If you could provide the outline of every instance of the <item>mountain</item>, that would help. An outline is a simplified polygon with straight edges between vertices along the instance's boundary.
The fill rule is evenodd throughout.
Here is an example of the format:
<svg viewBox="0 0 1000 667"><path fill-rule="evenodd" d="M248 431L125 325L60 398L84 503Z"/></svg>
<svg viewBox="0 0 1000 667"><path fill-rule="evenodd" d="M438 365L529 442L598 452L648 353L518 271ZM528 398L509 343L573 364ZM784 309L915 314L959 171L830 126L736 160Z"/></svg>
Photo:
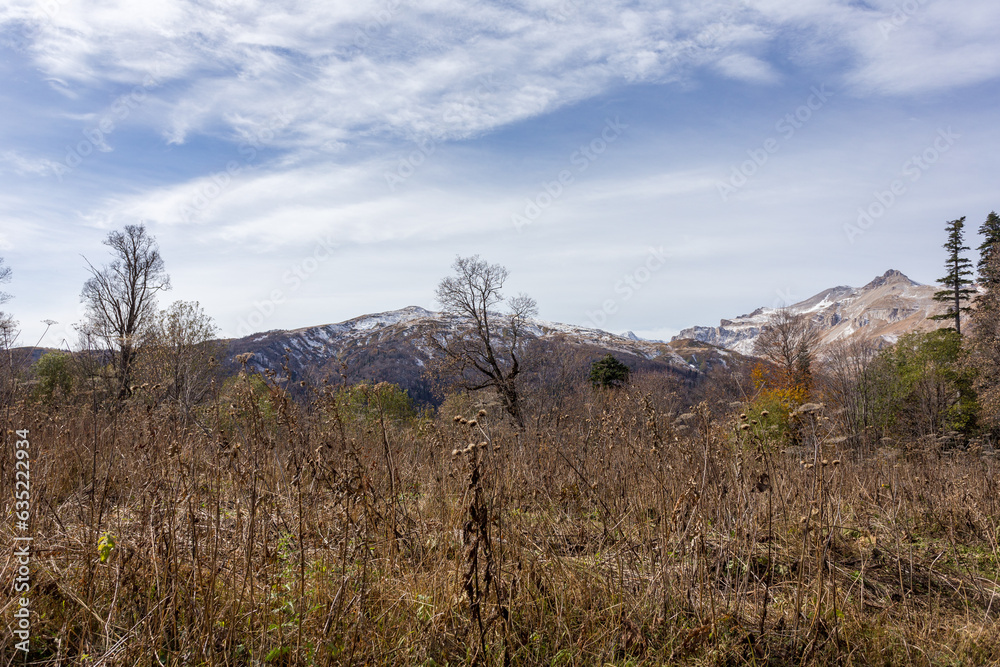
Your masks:
<svg viewBox="0 0 1000 667"><path fill-rule="evenodd" d="M411 306L398 310L366 315L338 323L288 330L268 331L229 341L229 358L248 352L253 355L248 365L258 370L273 369L295 381L302 379L340 381L342 374L350 382L365 380L393 382L408 390L417 401L434 403L430 379L424 374L436 352L428 342L428 335L441 340L454 334L462 324L458 317ZM610 352L635 370L657 370L671 373L692 381L716 365L739 361L740 355L705 344L691 341L661 342L638 339L634 334L621 336L596 329L530 319L525 334L537 351L542 364L569 363L579 372L581 367L589 372L589 363Z"/></svg>
<svg viewBox="0 0 1000 667"><path fill-rule="evenodd" d="M874 341L880 346L894 343L900 335L911 332L932 330L942 327L941 323L927 318L943 311L943 305L933 300L933 294L940 288L915 282L897 270L890 270L862 287L839 286L827 289L810 298L787 307L792 314L805 314L820 330L820 349L838 340L849 338L862 338ZM693 339L748 355L752 354L756 338L776 308L762 308L729 320L722 320L717 327L696 326L682 331L672 340Z"/></svg>

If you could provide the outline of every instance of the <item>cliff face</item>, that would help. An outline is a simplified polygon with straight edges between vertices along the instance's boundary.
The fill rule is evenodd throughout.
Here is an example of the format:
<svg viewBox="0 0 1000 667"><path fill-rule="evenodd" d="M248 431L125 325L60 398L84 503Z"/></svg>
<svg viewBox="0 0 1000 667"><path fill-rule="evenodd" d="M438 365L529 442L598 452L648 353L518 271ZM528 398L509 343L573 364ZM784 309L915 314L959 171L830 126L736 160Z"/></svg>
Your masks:
<svg viewBox="0 0 1000 667"><path fill-rule="evenodd" d="M879 344L892 344L903 334L916 331L929 331L940 327L941 323L927 318L943 311L943 306L932 299L937 287L918 283L896 270L890 270L860 288L844 286L833 287L788 307L791 313L807 315L820 330L821 348L837 340L854 337L872 340ZM751 313L728 320L722 320L717 327L696 326L682 331L674 339L694 339L745 354L752 354L757 337L775 309L759 308Z"/></svg>

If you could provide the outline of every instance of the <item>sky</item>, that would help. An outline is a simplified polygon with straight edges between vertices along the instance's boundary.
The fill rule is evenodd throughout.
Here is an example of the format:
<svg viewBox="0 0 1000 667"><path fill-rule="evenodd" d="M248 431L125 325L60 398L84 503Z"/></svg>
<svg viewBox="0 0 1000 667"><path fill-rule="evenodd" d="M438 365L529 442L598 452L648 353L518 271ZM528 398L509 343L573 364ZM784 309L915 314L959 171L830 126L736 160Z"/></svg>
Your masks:
<svg viewBox="0 0 1000 667"><path fill-rule="evenodd" d="M891 268L930 284L944 274L945 222L966 215L969 246L978 246L975 230L995 207L1000 143L1000 4L992 0L767 0L462 2L457 0L129 2L5 0L0 12L0 253L14 278L1 288L14 297L2 307L20 322L20 344L74 348L88 261L98 267L112 259L102 240L124 225L142 223L157 240L173 287L158 302L198 301L225 337L323 324L412 305L435 309L434 290L456 257L476 254L511 271L504 292L534 297L542 319L667 340L682 329L801 299L835 285L861 286Z"/></svg>

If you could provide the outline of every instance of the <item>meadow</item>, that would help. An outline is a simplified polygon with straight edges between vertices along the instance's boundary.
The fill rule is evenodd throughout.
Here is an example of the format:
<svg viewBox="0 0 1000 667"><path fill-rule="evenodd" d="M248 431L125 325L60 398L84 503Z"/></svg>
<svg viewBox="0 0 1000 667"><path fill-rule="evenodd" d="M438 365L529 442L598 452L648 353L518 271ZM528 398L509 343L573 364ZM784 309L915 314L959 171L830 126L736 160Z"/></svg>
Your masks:
<svg viewBox="0 0 1000 667"><path fill-rule="evenodd" d="M749 404L716 399L685 407L668 387L639 380L615 391L583 387L520 430L486 394L451 395L437 411L398 411L391 385L366 385L358 400L344 401L333 384L300 387L295 401L282 383L245 372L193 416L140 392L109 409L84 391L75 401L49 403L16 396L3 414L6 442L0 461L0 491L8 508L13 505L16 430L29 430L31 478L31 649L26 664L45 665L959 665L1000 663L997 468L991 449L945 447L938 441L884 443L861 451L838 433L836 415L819 403L802 404L789 416L798 438L779 438L776 417ZM8 595L3 605L2 664L22 664L11 622L18 596ZM18 566L9 549L0 566L0 581L13 582ZM18 534L10 517L0 528L4 545Z"/></svg>

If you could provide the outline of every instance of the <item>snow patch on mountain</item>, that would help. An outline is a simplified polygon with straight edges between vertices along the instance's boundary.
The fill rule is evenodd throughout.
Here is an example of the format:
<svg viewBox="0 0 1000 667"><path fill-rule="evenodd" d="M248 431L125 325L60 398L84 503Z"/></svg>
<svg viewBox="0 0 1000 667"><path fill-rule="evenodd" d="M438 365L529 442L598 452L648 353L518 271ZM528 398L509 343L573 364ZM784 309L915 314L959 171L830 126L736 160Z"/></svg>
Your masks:
<svg viewBox="0 0 1000 667"><path fill-rule="evenodd" d="M837 286L823 291L809 298L786 307L792 313L806 315L820 331L820 349L836 341L856 337L863 337L882 345L893 344L902 334L914 331L924 331L940 328L940 323L927 319L941 311L941 305L932 299L937 288L915 282L897 270L889 270L863 287ZM673 340L693 339L752 356L757 338L777 309L761 307L750 313L729 320L723 319L717 327L697 326L682 330Z"/></svg>

